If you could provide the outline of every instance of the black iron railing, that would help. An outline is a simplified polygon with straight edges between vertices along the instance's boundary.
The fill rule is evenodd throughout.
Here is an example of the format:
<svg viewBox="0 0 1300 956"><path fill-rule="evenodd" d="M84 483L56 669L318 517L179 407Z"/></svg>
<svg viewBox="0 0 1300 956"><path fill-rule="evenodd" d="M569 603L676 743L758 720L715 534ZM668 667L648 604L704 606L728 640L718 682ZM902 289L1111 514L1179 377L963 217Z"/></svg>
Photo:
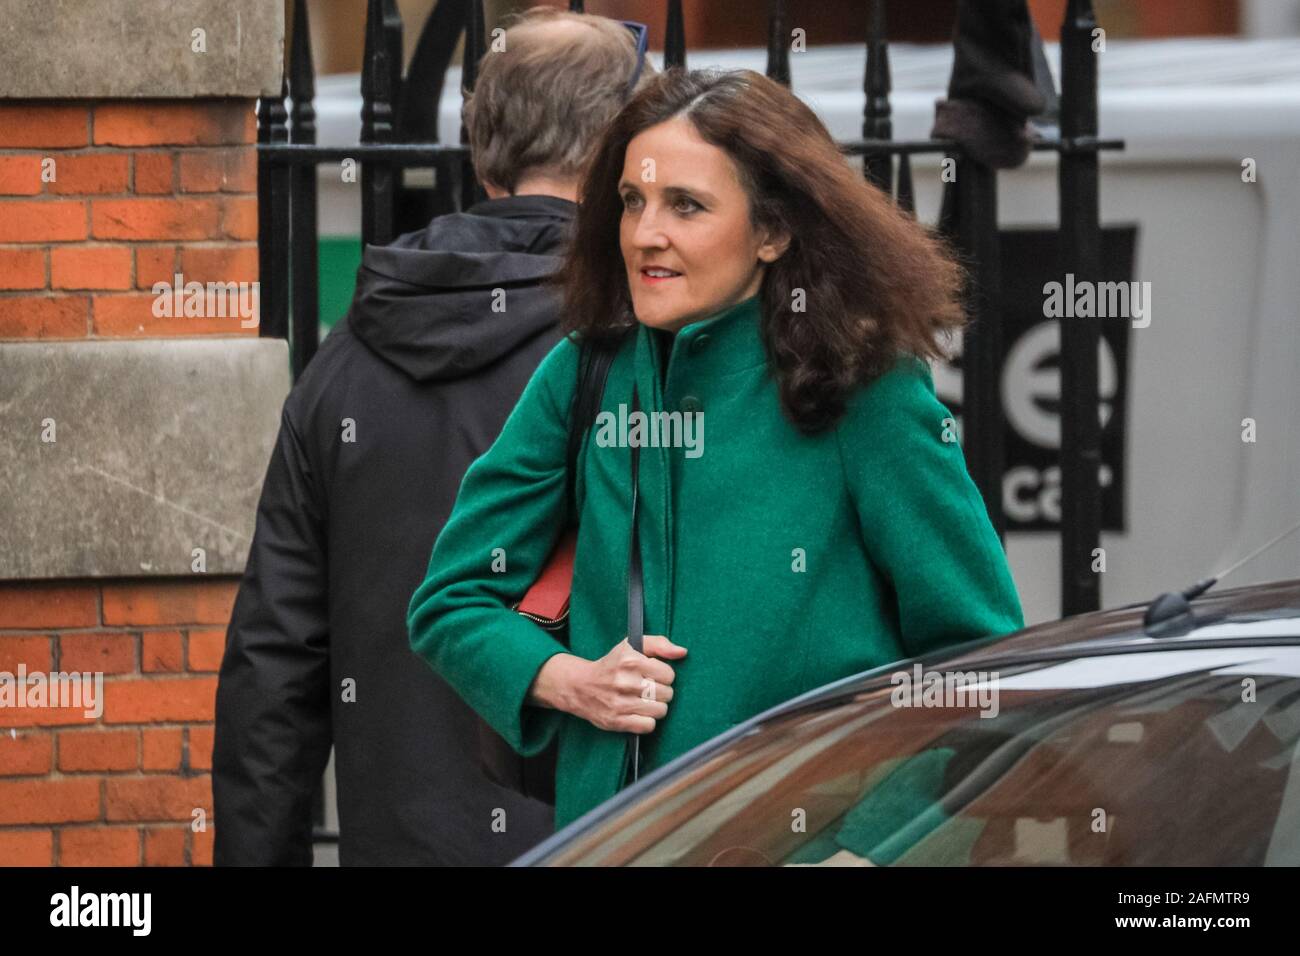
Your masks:
<svg viewBox="0 0 1300 956"><path fill-rule="evenodd" d="M440 0L427 18L405 77L402 72L402 23L394 0L368 0L359 143L345 147L315 146L314 79L305 0L295 0L289 64L281 95L258 103L261 335L290 339L295 378L305 367L318 347L318 259L316 167L353 160L360 168L363 244L383 244L441 214L462 210L485 196L473 175L463 124L458 145L438 143L437 111L445 75L460 36L466 36L461 93L472 92L486 35L481 0ZM968 267L970 324L963 335L962 441L967 464L1000 537L1006 530L1001 491L1005 463L1000 378L1002 357L997 172L967 156L956 142L933 139L902 141L892 139L888 47L884 0L871 0L867 12L862 139L839 143L846 156L862 156L864 175L910 212L915 208L911 156L926 152L954 158L959 188L953 221L945 225ZM1100 531L1097 323L1090 320L1063 320L1061 357L1062 613L1071 614L1099 608L1099 581L1091 566ZM1070 0L1061 33L1060 136L1035 142L1034 150L1058 152L1061 267L1081 280L1097 275L1100 258L1098 152L1123 146L1097 137L1097 74L1091 34L1096 25L1090 0ZM767 76L791 84L786 2L768 0ZM687 49L681 0L667 0L664 67L685 66ZM410 166L435 170L433 190L404 187L399 173ZM571 0L569 9L582 12L583 0Z"/></svg>

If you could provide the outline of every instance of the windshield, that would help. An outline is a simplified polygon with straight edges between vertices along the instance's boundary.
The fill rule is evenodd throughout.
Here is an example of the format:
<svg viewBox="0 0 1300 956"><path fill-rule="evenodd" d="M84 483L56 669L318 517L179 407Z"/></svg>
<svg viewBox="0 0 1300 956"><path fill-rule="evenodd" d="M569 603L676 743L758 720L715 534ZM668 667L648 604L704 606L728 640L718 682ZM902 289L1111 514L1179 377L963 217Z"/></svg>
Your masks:
<svg viewBox="0 0 1300 956"><path fill-rule="evenodd" d="M544 862L587 865L1300 865L1300 647L1159 650L1018 665L996 674L900 671L865 693L769 720L547 857Z"/></svg>

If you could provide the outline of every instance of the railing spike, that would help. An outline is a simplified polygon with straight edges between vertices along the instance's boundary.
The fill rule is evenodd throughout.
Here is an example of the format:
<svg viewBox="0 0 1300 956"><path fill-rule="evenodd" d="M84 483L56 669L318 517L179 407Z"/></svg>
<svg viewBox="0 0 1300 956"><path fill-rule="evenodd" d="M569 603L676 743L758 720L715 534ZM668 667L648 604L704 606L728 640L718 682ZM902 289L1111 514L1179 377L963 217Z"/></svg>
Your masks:
<svg viewBox="0 0 1300 956"><path fill-rule="evenodd" d="M316 166L295 166L289 172L289 206L290 334L292 373L295 381L316 353L319 342L319 307L317 181ZM314 98L314 71L306 0L294 0L292 39L290 55L289 88L292 95L290 142L299 145L313 145L316 141Z"/></svg>
<svg viewBox="0 0 1300 956"><path fill-rule="evenodd" d="M290 53L289 88L292 95L292 101L290 141L296 143L315 143L316 139L314 100L314 67L306 0L294 0L292 41Z"/></svg>
<svg viewBox="0 0 1300 956"><path fill-rule="evenodd" d="M902 153L899 158L897 194L896 202L900 208L915 218L915 203L913 177L910 156L906 153Z"/></svg>
<svg viewBox="0 0 1300 956"><path fill-rule="evenodd" d="M666 25L664 61L665 68L680 67L686 67L686 47L684 18L681 0L669 0Z"/></svg>
<svg viewBox="0 0 1300 956"><path fill-rule="evenodd" d="M479 63L485 52L485 21L481 0L467 0L468 12L466 19L464 50L462 60L462 88L467 93L471 93L476 85Z"/></svg>
<svg viewBox="0 0 1300 956"><path fill-rule="evenodd" d="M766 76L789 87L791 83L790 62L790 49L787 12L784 0L768 0L768 42Z"/></svg>
<svg viewBox="0 0 1300 956"><path fill-rule="evenodd" d="M393 72L385 29L385 13L392 0L368 0L365 34L364 59L361 77L362 95L362 119L361 142L390 142L394 132L394 105Z"/></svg>
<svg viewBox="0 0 1300 956"><path fill-rule="evenodd" d="M288 333L286 284L288 265L287 233L288 229L287 213L289 200L288 169L270 162L270 156L259 152L258 167L258 249L261 292L259 299L259 337L286 338ZM261 98L258 105L258 143L266 146L284 145L287 139L285 99L288 94L287 77L282 76L279 94Z"/></svg>
<svg viewBox="0 0 1300 956"><path fill-rule="evenodd" d="M363 101L361 143L390 143L395 137L395 105L401 73L401 22L393 0L368 0L364 60L361 80ZM381 162L364 162L362 168L362 244L385 244L394 238L395 202L395 171L392 165Z"/></svg>
<svg viewBox="0 0 1300 956"><path fill-rule="evenodd" d="M1095 319L1061 319L1060 379L1061 557L1062 616L1094 611L1100 607L1100 577L1091 567L1100 538L1101 494L1098 469L1101 462L1097 355L1101 328ZM1098 154L1094 151L1064 150L1058 163L1061 272L1072 272L1080 282L1097 282L1100 267L1099 174ZM1062 140L1095 137L1097 130L1097 59L1092 47L1092 31L1097 25L1090 0L1069 0L1061 32L1061 78L1060 123Z"/></svg>
<svg viewBox="0 0 1300 956"><path fill-rule="evenodd" d="M462 102L471 95L476 85L479 62L484 54L485 27L483 10L480 0L465 0L468 4L462 60ZM466 209L487 196L482 187L476 180L471 160L467 154L459 169L460 187L460 209ZM468 131L462 119L458 141L463 145L468 146Z"/></svg>
<svg viewBox="0 0 1300 956"><path fill-rule="evenodd" d="M863 131L863 139L892 140L891 107L889 97L891 86L884 0L872 0L864 80L865 97ZM864 156L864 176L887 193L892 193L892 163L889 155Z"/></svg>

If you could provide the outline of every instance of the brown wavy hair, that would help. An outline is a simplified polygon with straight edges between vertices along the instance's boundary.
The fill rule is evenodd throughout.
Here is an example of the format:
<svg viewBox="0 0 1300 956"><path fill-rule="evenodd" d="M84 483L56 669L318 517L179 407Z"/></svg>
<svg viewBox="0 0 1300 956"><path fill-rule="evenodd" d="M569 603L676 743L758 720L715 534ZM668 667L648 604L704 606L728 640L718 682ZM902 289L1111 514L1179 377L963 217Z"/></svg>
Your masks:
<svg viewBox="0 0 1300 956"><path fill-rule="evenodd" d="M676 67L655 77L624 106L598 142L582 181L572 242L558 278L565 294L564 329L600 347L613 347L636 327L619 239L622 204L618 191L628 142L642 131L679 115L687 116L705 141L725 151L736 165L754 226L785 231L792 239L783 256L767 266L761 286L761 336L786 416L803 432L813 434L833 426L843 414L851 392L887 371L900 354L945 359L945 341L967 321L960 299L964 272L940 239L899 210L890 198L850 165L813 111L782 85L752 71L685 70ZM794 311L796 290L804 291L805 311Z"/></svg>

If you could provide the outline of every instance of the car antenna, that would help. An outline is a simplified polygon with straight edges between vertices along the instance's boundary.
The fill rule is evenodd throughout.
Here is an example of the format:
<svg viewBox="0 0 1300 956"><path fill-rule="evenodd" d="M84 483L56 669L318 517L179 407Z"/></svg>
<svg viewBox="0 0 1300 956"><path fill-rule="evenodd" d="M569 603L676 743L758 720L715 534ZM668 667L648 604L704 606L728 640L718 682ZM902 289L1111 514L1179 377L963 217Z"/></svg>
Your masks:
<svg viewBox="0 0 1300 956"><path fill-rule="evenodd" d="M1174 591L1161 594L1149 606L1144 618L1144 629L1148 629L1191 613L1190 601L1203 594L1225 577L1247 562L1275 545L1283 539L1300 528L1300 522L1298 522L1263 545L1217 574L1202 580L1180 592Z"/></svg>

